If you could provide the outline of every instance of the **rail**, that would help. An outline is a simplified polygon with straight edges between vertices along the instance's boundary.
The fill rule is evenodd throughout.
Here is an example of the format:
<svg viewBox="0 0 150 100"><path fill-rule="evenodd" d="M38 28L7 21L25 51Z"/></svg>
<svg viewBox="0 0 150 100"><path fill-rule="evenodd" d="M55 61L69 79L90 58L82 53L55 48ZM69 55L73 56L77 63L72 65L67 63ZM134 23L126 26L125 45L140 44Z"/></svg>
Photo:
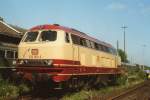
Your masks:
<svg viewBox="0 0 150 100"><path fill-rule="evenodd" d="M108 98L108 100L128 100L129 99L130 100L131 100L131 98L133 98L132 100L134 99L135 100L137 100L135 98L137 98L136 93L138 91L145 87L149 87L150 89L150 80L146 81L144 83L136 85L135 87L131 88L126 91L123 92L113 97ZM128 99L127 99L123 99L126 98L129 97ZM142 94L142 93L141 92L141 94Z"/></svg>

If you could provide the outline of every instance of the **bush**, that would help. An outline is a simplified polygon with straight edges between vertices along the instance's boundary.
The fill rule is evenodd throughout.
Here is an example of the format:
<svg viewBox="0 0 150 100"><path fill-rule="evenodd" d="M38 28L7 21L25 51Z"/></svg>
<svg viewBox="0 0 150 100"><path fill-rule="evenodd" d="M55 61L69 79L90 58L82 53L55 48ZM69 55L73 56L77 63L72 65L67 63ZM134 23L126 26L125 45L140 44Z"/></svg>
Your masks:
<svg viewBox="0 0 150 100"><path fill-rule="evenodd" d="M146 79L147 77L145 72L141 70L139 70L137 74L139 80L140 79Z"/></svg>
<svg viewBox="0 0 150 100"><path fill-rule="evenodd" d="M18 88L19 88L19 93L21 94L26 93L30 91L30 88L25 84L20 84Z"/></svg>
<svg viewBox="0 0 150 100"><path fill-rule="evenodd" d="M143 70L138 67L127 67L126 69L128 73L127 77L128 75L128 83L130 84L138 82L143 81L147 78L146 74Z"/></svg>
<svg viewBox="0 0 150 100"><path fill-rule="evenodd" d="M125 85L127 82L127 75L121 75L117 77L116 82L117 85Z"/></svg>
<svg viewBox="0 0 150 100"><path fill-rule="evenodd" d="M19 96L19 90L15 85L8 83L8 82L1 79L0 82L0 95L1 99L3 97L15 97Z"/></svg>

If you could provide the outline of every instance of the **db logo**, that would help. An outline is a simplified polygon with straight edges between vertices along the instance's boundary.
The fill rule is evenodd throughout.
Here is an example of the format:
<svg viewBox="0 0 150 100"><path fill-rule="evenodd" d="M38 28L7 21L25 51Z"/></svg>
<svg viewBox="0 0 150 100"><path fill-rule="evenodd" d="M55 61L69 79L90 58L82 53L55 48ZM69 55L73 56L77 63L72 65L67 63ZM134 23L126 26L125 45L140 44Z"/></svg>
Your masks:
<svg viewBox="0 0 150 100"><path fill-rule="evenodd" d="M39 52L38 49L32 49L31 52L32 55L38 55Z"/></svg>

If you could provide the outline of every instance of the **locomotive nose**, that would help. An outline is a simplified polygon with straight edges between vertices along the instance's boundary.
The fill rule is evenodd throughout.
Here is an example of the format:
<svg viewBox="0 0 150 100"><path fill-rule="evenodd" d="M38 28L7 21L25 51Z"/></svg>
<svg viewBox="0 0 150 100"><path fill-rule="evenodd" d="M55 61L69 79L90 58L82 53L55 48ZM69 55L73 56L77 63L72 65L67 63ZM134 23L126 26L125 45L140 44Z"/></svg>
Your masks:
<svg viewBox="0 0 150 100"><path fill-rule="evenodd" d="M31 43L33 44L29 43L24 43L18 47L18 58L21 59L50 59L54 58L54 54L56 50L54 52L55 47L56 46L51 44L53 43Z"/></svg>

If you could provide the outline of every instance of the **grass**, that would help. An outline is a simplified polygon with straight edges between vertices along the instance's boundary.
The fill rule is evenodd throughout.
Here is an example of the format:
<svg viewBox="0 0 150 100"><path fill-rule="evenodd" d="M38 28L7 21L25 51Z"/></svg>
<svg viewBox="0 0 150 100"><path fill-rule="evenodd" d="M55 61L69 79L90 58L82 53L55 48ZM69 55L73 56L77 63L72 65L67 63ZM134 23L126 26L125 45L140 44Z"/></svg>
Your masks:
<svg viewBox="0 0 150 100"><path fill-rule="evenodd" d="M7 97L17 97L19 95L19 91L18 87L12 84L7 81L4 81L1 77L0 79L0 99L3 99Z"/></svg>
<svg viewBox="0 0 150 100"><path fill-rule="evenodd" d="M28 85L22 84L24 83L17 85L15 84L3 79L0 77L0 100L4 100L8 98L13 98L13 99L18 97L20 94L30 91L30 89L26 86Z"/></svg>

